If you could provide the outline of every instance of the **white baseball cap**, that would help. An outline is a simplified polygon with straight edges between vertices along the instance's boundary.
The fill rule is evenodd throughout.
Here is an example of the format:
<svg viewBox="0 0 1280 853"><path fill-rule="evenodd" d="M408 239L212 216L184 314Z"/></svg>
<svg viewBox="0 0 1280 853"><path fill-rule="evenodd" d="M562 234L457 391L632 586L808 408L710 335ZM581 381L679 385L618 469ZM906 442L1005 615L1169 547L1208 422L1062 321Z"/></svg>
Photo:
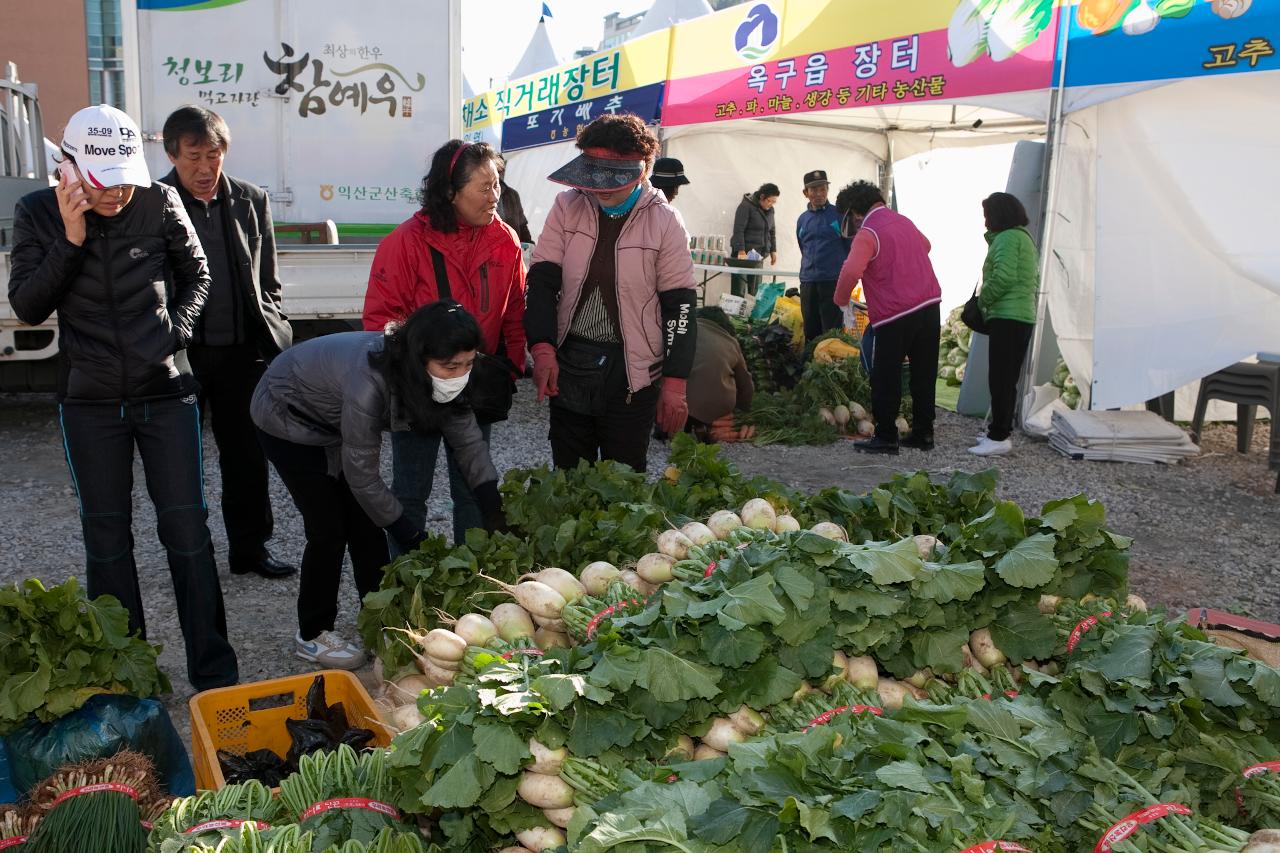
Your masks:
<svg viewBox="0 0 1280 853"><path fill-rule="evenodd" d="M127 114L112 106L103 104L82 109L71 117L64 132L61 148L73 157L80 172L92 186L99 188L128 184L144 187L151 186L152 180L144 157L141 135L137 126Z"/></svg>

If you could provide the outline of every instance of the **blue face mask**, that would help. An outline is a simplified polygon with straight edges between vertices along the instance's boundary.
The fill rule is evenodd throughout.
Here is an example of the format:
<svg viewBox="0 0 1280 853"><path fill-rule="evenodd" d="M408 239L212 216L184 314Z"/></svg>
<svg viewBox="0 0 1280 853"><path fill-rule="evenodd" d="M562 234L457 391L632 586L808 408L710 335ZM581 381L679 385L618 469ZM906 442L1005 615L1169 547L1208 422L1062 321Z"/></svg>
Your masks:
<svg viewBox="0 0 1280 853"><path fill-rule="evenodd" d="M607 214L611 216L620 216L629 212L635 205L641 192L642 184L637 184L631 193L623 202L616 206L610 207L601 204L601 209Z"/></svg>

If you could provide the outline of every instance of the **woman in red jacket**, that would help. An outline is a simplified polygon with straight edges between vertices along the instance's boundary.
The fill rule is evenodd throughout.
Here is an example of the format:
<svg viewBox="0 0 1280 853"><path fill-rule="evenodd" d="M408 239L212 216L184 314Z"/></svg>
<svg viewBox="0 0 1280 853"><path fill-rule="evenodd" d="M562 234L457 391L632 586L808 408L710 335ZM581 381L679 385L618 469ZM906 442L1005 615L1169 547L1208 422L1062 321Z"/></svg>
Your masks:
<svg viewBox="0 0 1280 853"><path fill-rule="evenodd" d="M421 188L422 208L381 241L373 261L363 314L364 329L374 331L404 320L418 307L440 300L446 292L480 323L483 353L507 358L516 373L525 363L525 335L523 327L525 273L520 245L513 230L495 215L501 191L498 154L490 145L451 140L435 152ZM393 492L403 506L405 517L420 529L425 526L426 510L442 436L438 433L403 432L392 434ZM461 543L468 528L484 526L482 513L446 442L453 511L454 542ZM490 424L481 425L486 442L490 439ZM440 273L448 284L441 288Z"/></svg>

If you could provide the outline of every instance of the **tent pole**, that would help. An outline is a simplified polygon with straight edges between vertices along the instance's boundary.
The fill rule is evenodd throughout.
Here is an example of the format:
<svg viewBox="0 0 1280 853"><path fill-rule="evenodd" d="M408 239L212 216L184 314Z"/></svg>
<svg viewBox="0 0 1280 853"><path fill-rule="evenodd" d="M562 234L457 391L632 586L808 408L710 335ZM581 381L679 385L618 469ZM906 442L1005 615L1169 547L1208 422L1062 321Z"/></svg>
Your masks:
<svg viewBox="0 0 1280 853"><path fill-rule="evenodd" d="M1062 136L1061 132L1065 117L1065 95L1067 58L1070 30L1070 20L1059 10L1059 43L1061 59L1059 63L1057 85L1050 91L1049 118L1046 130L1045 164L1043 169L1040 208L1041 219L1040 264L1040 285L1036 302L1036 319L1029 354L1024 360L1020 386L1026 391L1033 387L1038 370L1043 340L1048 297L1046 284L1052 256L1057 189L1060 178L1058 164L1058 151ZM1019 424L1024 428L1028 413L1024 406L1019 406Z"/></svg>
<svg viewBox="0 0 1280 853"><path fill-rule="evenodd" d="M885 139L886 158L884 164L881 190L885 198L889 200L889 205L892 210L897 210L894 170L894 146L892 134L892 129L886 128L883 132Z"/></svg>

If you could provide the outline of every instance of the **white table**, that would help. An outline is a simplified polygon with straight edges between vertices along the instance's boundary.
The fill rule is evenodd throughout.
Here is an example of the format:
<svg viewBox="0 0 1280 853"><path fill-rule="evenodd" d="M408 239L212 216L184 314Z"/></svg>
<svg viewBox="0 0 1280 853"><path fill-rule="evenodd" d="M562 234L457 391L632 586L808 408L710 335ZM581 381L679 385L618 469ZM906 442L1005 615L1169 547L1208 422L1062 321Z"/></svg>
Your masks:
<svg viewBox="0 0 1280 853"><path fill-rule="evenodd" d="M699 302L705 303L706 287L711 280L722 274L754 276L763 279L767 276L771 280L779 278L799 278L799 271L786 271L768 268L737 267L724 264L704 264L694 263L693 268L703 276L697 286L699 293Z"/></svg>

